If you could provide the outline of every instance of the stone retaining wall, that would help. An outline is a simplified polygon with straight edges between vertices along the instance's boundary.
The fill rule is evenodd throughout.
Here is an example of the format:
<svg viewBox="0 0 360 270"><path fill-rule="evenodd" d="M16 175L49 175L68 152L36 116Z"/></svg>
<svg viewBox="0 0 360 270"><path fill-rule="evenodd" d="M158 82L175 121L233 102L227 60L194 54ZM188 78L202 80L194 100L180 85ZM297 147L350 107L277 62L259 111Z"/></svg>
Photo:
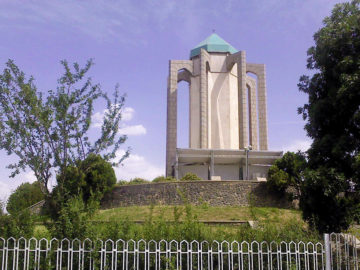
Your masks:
<svg viewBox="0 0 360 270"><path fill-rule="evenodd" d="M203 181L174 182L143 184L119 186L115 187L112 191L105 195L102 204L102 209L124 206L157 204L170 205L176 205L183 204L185 198L190 204L200 205L205 203L212 206L247 206L251 203L256 206L290 207L289 203L283 198L279 198L267 190L265 182L247 181Z"/></svg>

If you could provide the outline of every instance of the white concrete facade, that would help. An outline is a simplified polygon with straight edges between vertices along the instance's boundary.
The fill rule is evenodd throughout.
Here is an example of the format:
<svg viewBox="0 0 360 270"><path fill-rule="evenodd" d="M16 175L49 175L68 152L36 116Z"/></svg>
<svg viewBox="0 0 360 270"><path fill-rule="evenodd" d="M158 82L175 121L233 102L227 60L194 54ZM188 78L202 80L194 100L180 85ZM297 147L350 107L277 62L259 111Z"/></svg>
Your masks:
<svg viewBox="0 0 360 270"><path fill-rule="evenodd" d="M243 179L243 159L236 164L213 164L211 171L206 164L197 164L180 166L179 160L180 156L176 146L177 136L177 83L183 80L189 82L189 149L234 150L241 152L248 144L252 146L253 151L268 151L267 111L265 73L265 64L246 63L246 55L244 51L231 54L227 52L209 52L201 48L199 54L194 56L189 60L170 60L169 67L168 91L167 128L166 175L180 177L187 172L199 173L203 179L209 179L213 176L221 176L221 179ZM267 164L261 162L250 169L252 175L266 177L267 169L275 159ZM275 156L280 157L282 152L278 152Z"/></svg>

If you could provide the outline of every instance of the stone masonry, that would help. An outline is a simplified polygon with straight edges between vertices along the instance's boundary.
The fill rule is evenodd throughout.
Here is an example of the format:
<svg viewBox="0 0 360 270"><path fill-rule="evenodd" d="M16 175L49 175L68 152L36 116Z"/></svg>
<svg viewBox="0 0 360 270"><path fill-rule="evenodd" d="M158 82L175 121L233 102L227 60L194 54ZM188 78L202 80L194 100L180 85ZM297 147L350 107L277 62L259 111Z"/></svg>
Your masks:
<svg viewBox="0 0 360 270"><path fill-rule="evenodd" d="M280 198L276 197L267 190L265 182L247 181L185 181L183 182L173 182L130 185L115 187L114 190L106 195L101 205L104 209L116 207L126 206L159 204L164 205L179 205L184 203L184 197L189 203L197 205L205 204L213 206L247 206L251 203L257 206L265 206L288 207L289 205L284 198Z"/></svg>

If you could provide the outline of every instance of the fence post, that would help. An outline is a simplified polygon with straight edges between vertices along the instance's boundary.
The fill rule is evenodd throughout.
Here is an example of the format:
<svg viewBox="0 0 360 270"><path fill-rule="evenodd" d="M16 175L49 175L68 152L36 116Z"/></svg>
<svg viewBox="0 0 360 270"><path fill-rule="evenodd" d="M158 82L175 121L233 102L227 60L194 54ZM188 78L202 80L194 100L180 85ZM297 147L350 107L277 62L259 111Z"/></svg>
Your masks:
<svg viewBox="0 0 360 270"><path fill-rule="evenodd" d="M325 255L325 270L331 270L331 246L329 234L325 233L324 236Z"/></svg>

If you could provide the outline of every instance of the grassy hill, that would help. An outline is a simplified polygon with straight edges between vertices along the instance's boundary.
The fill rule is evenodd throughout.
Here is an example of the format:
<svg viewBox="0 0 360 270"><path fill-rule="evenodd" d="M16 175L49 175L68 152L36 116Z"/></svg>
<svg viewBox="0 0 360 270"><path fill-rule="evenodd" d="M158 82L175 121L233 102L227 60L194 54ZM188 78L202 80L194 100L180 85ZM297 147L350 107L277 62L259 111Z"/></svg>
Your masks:
<svg viewBox="0 0 360 270"><path fill-rule="evenodd" d="M271 222L275 224L280 224L292 220L296 220L301 223L303 223L300 211L291 209L284 209L269 207L251 207L229 206L216 207L204 205L198 206L191 206L192 212L197 218L200 221L208 222L215 221L248 221ZM131 206L129 207L124 207L102 210L94 217L94 220L99 221L108 221L127 218L130 221L146 221L150 214L154 220L160 218L169 221L174 221L174 211L185 212L185 206ZM183 216L179 218L182 220Z"/></svg>
<svg viewBox="0 0 360 270"><path fill-rule="evenodd" d="M246 240L250 241L255 240L261 241L266 240L270 241L275 240L293 240L297 239L308 240L318 240L319 236L315 233L309 230L306 223L301 219L301 212L297 210L266 207L246 207L232 206L214 207L203 204L199 206L188 205L186 206L138 206L122 207L98 211L92 219L91 225L99 238L146 239L206 239L211 240L215 239L220 240ZM39 224L37 227L37 237L48 237L49 234L44 226ZM255 227L251 228L246 221L254 221ZM225 222L241 221L244 223L230 224Z"/></svg>

